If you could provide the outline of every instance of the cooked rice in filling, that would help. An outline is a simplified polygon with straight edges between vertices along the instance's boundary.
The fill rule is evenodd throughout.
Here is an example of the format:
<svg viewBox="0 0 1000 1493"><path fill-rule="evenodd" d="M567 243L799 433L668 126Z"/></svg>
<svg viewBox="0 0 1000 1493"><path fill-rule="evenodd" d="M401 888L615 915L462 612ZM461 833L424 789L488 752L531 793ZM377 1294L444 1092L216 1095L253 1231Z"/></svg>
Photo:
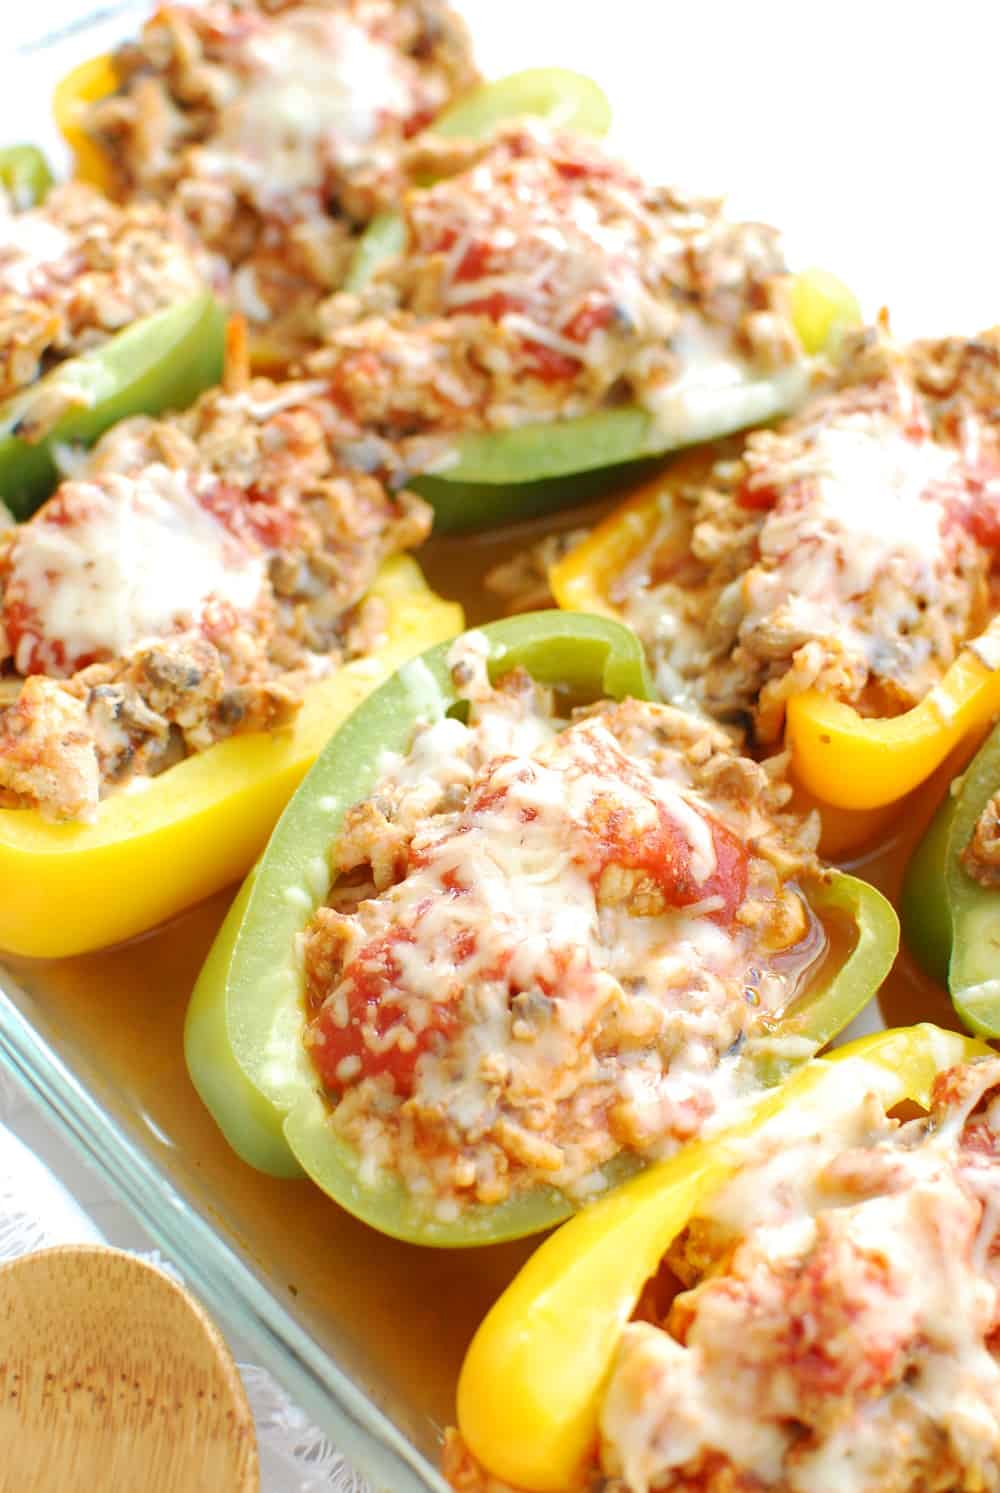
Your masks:
<svg viewBox="0 0 1000 1493"><path fill-rule="evenodd" d="M559 716L553 697L519 670L491 687L477 633L452 652L455 682L470 711L468 724L450 717L418 728L408 755L386 760L372 797L350 810L330 853L335 887L306 930L303 947L308 1050L331 1099L331 1126L356 1150L366 1180L392 1173L442 1218L455 1217L466 1203L493 1204L545 1182L581 1198L606 1184L598 1169L620 1154L660 1156L715 1122L737 1084L737 1049L766 1037L823 955L827 940L803 893L823 878L814 853L817 826L786 811L789 793L779 761L762 767L738 755L723 732L662 705L626 700Z"/></svg>
<svg viewBox="0 0 1000 1493"><path fill-rule="evenodd" d="M930 1117L901 1124L886 1117L876 1096L841 1092L836 1106L817 1104L810 1125L797 1111L795 1132L780 1117L748 1144L740 1172L675 1243L622 1338L602 1400L595 1463L581 1483L592 1493L906 1493L985 1493L1000 1487L1000 1062L988 1059L942 1073L935 1084ZM446 1472L458 1493L503 1493L451 1432L446 1443Z"/></svg>
<svg viewBox="0 0 1000 1493"><path fill-rule="evenodd" d="M859 334L834 386L775 430L753 431L737 459L717 461L707 480L665 492L661 528L611 588L611 598L644 642L664 697L726 720L749 720L763 745L779 739L788 696L813 688L852 703L865 715L885 716L904 711L933 691L965 641L984 631L996 609L995 557L1000 535L1000 334L897 347L885 335ZM984 639L984 661L991 663L993 646Z"/></svg>
<svg viewBox="0 0 1000 1493"><path fill-rule="evenodd" d="M354 234L383 202L398 195L399 157L405 142L478 79L465 26L441 0L212 0L199 6L164 5L147 21L138 40L121 47L113 58L120 90L91 109L90 131L108 148L121 196L141 195L172 203L188 219L202 240L234 266L233 303L256 327L269 329L276 349L313 334L316 301L338 286L350 256Z"/></svg>
<svg viewBox="0 0 1000 1493"><path fill-rule="evenodd" d="M79 476L64 482L29 522L0 533L0 689L10 702L0 712L0 804L34 808L51 818L93 819L101 796L137 777L148 777L236 732L275 728L292 720L309 682L378 647L385 623L381 602L364 596L384 558L418 544L430 529L430 510L414 495L387 487L377 464L378 448L349 427L314 382L278 384L260 378L238 393L210 390L187 413L159 420L141 417L120 423L91 452Z"/></svg>
<svg viewBox="0 0 1000 1493"><path fill-rule="evenodd" d="M428 141L411 157L410 170L449 174L430 189L412 189L402 202L410 240L405 252L382 267L360 296L340 294L323 307L327 347L315 357L315 369L330 373L345 409L361 421L395 437L510 427L635 401L669 421L690 386L707 380L714 388L769 374L787 379L790 405L806 388L802 354L786 304L788 278L774 229L726 219L720 203L646 185L594 143L528 121L502 126L485 142Z"/></svg>
<svg viewBox="0 0 1000 1493"><path fill-rule="evenodd" d="M220 286L226 269L201 247L181 217L155 204L114 205L86 184L71 183L53 188L41 205L18 211L0 190L0 400L26 388L56 363L96 348L138 319L198 294L209 282ZM76 402L86 398L65 383L33 401L18 424L19 436L39 441Z"/></svg>

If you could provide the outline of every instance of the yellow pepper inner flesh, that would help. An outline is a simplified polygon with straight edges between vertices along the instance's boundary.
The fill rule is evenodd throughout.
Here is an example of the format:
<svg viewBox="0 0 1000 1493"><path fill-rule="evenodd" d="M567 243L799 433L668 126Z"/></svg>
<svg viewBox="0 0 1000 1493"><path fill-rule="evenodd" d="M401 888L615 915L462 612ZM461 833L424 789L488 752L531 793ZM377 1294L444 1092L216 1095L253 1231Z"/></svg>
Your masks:
<svg viewBox="0 0 1000 1493"><path fill-rule="evenodd" d="M792 278L789 294L789 308L798 335L806 354L814 356L836 347L839 336L848 328L861 325L863 319L858 299L846 284L830 272L818 267L811 267L799 272Z"/></svg>
<svg viewBox="0 0 1000 1493"><path fill-rule="evenodd" d="M805 787L823 801L848 809L873 809L893 803L924 781L962 740L983 727L1000 711L1000 670L989 670L968 648L954 661L937 687L917 705L901 715L885 719L864 719L849 705L813 691L789 699L785 732L797 775Z"/></svg>
<svg viewBox="0 0 1000 1493"><path fill-rule="evenodd" d="M414 560L398 556L384 565L371 590L387 605L386 640L373 656L352 661L311 687L296 718L288 730L231 737L152 778L139 780L103 801L94 824L51 823L32 810L0 810L0 948L23 956L52 957L71 955L127 939L151 927L242 876L257 857L285 803L331 733L362 699L408 658L462 630L462 608L442 600L429 590Z"/></svg>
<svg viewBox="0 0 1000 1493"><path fill-rule="evenodd" d="M843 1061L860 1060L859 1084L876 1089L888 1109L905 1098L926 1106L935 1074L943 1068L992 1052L984 1043L927 1025L863 1038L827 1058L812 1061L756 1103L748 1118L713 1139L688 1146L678 1155L643 1172L574 1217L540 1247L486 1317L473 1340L463 1366L458 1387L458 1420L463 1438L475 1457L497 1478L534 1493L565 1493L581 1484L580 1479L596 1445L600 1399L623 1327L631 1316L645 1282L653 1275L669 1245L705 1200L740 1165L740 1143L788 1106L816 1104L822 1114L824 1082Z"/></svg>
<svg viewBox="0 0 1000 1493"><path fill-rule="evenodd" d="M639 488L630 498L595 527L592 532L549 569L549 584L557 604L564 609L590 612L622 620L621 609L611 599L612 585L625 569L653 540L663 516L661 499L671 493L680 478L682 467L687 471L691 458L685 458L680 462L672 463L668 471Z"/></svg>
<svg viewBox="0 0 1000 1493"><path fill-rule="evenodd" d="M90 183L110 196L114 183L114 171L107 152L88 134L84 123L91 105L117 91L118 81L112 57L104 53L80 64L60 80L55 89L52 102L55 121L61 133L74 153L77 179Z"/></svg>

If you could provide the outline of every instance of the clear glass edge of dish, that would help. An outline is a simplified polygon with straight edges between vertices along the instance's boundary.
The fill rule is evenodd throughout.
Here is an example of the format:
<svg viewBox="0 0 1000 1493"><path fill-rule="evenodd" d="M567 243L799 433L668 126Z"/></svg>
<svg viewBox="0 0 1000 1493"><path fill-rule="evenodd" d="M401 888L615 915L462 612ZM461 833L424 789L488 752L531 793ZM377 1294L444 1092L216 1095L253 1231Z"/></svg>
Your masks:
<svg viewBox="0 0 1000 1493"><path fill-rule="evenodd" d="M164 1174L155 1161L131 1140L33 1026L27 1012L33 1001L0 963L0 1065L26 1090L86 1163L93 1168L144 1227L224 1327L241 1334L257 1357L338 1449L377 1488L396 1493L448 1493L447 1485L435 1469L290 1315L269 1287L253 1273L238 1248L227 1242Z"/></svg>

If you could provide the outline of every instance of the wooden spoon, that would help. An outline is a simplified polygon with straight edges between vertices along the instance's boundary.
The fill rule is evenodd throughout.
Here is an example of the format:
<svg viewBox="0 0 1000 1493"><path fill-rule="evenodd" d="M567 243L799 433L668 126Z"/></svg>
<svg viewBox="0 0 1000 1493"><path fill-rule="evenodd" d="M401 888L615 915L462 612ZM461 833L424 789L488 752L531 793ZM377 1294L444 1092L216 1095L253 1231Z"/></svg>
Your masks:
<svg viewBox="0 0 1000 1493"><path fill-rule="evenodd" d="M259 1493L259 1473L254 1425L241 1380L225 1342L202 1309L186 1291L153 1267L128 1254L96 1245L73 1245L36 1252L0 1267L0 1493L215 1493Z"/></svg>

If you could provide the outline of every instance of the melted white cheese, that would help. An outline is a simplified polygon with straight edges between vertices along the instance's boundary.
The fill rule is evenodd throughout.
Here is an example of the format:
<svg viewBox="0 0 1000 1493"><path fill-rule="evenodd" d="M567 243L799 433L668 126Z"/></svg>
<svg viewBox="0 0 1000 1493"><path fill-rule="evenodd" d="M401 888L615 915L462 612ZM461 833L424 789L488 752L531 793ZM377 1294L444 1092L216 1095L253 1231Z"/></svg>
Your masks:
<svg viewBox="0 0 1000 1493"><path fill-rule="evenodd" d="M968 542L960 518L968 501L961 455L953 448L904 429L898 411L825 407L817 418L777 437L751 437L745 457L754 484L777 492L775 504L761 519L752 561L739 548L741 537L719 555L719 533L740 534L739 494L731 498L721 520L704 504L694 531L695 550L701 543L718 571L736 575L718 590L697 581L691 589L669 580L650 587L638 562L618 584L619 603L651 653L661 693L678 704L701 690L705 675L728 702L744 685L750 692L755 664L793 666L797 650L811 641L840 667L847 681L890 680L918 699L934 684L932 652L947 654L949 629L961 629L964 602L973 586L961 569ZM986 661L999 654L987 636L978 654Z"/></svg>
<svg viewBox="0 0 1000 1493"><path fill-rule="evenodd" d="M948 498L954 494L958 462L955 452L932 441L910 439L889 415L842 416L817 431L799 467L780 467L781 482L802 481L801 493L785 499L765 520L759 536L761 562L746 580L746 629L779 616L795 631L827 641L839 639L847 655L861 657L876 676L901 677L924 664L930 645L921 628L921 606L934 605L941 593L941 578L947 566Z"/></svg>
<svg viewBox="0 0 1000 1493"><path fill-rule="evenodd" d="M910 439L889 416L844 416L818 430L798 472L787 466L780 472L785 483L797 475L809 486L810 502L803 513L795 504L767 518L761 536L761 555L783 561L782 580L792 589L833 608L839 599L850 600L870 592L878 575L901 564L918 575L931 568L940 549L944 508L935 498L935 487L952 477L958 464L955 452L932 441Z"/></svg>
<svg viewBox="0 0 1000 1493"><path fill-rule="evenodd" d="M48 219L42 211L0 212L0 290L23 296L30 296L44 286L50 269L70 255L73 248L72 238L66 231Z"/></svg>
<svg viewBox="0 0 1000 1493"><path fill-rule="evenodd" d="M705 1216L742 1244L747 1297L706 1285L683 1345L662 1328L639 1322L627 1327L601 1412L603 1468L622 1477L631 1493L646 1493L710 1453L720 1455L751 1480L797 1493L874 1493L884 1487L915 1490L953 1456L971 1487L996 1488L1000 1482L1000 1362L985 1344L1000 1306L997 1278L988 1263L1000 1215L1000 1166L993 1157L960 1174L955 1143L964 1112L915 1139L896 1144L878 1101L847 1093L844 1074L832 1074L826 1086L796 1111L792 1125L781 1115L747 1144L746 1166L713 1200ZM808 1310L820 1312L833 1354L858 1362L865 1353L891 1353L903 1344L911 1372L878 1395L848 1388L828 1394L821 1421L814 1401L798 1402L793 1349L785 1348L782 1292L793 1290L800 1266L814 1248L827 1249L814 1289L802 1328L809 1339ZM824 1169L846 1154L850 1162L846 1176L824 1181ZM843 1290L843 1328L834 1318ZM977 1230L979 1199L986 1206ZM826 1271L841 1272L832 1284Z"/></svg>
<svg viewBox="0 0 1000 1493"><path fill-rule="evenodd" d="M496 1128L528 1126L535 1158L510 1179L506 1162L498 1186L530 1185L539 1176L581 1198L604 1184L596 1169L623 1149L656 1156L674 1149L681 1138L709 1128L740 1099L738 1058L727 1051L748 1024L743 987L753 934L712 920L723 900L709 895L684 908L632 902L628 852L663 827L661 806L686 848L692 881L706 883L717 869L710 807L694 788L682 752L665 749L650 719L650 755L624 748L600 715L567 724L545 713L531 692L493 695L486 675L488 640L473 633L450 655L460 693L474 704L471 724L440 716L432 680L411 690L425 722L407 755L383 758L372 803L409 845L405 874L347 913L337 928L349 941L337 958L343 977L326 999L332 1025L347 1027L358 977L384 973L387 947L393 963L381 1009L399 1015L363 1030L368 1049L412 1051L414 1038L450 1011L455 1023L447 1039L422 1049L413 1079L412 1108L452 1135L439 1171L413 1146L392 1138L398 1103L348 1093L335 1111L372 1177L386 1165L414 1192L432 1192L438 1212L457 1206L453 1167L470 1166L478 1184L500 1153ZM787 977L767 968L764 955L763 1005L774 1013L788 1000ZM534 1095L552 1110L550 1122L524 1121ZM358 852L351 830L344 841L346 870Z"/></svg>
<svg viewBox="0 0 1000 1493"><path fill-rule="evenodd" d="M410 91L395 52L341 13L305 9L290 11L248 41L245 50L246 81L223 113L218 136L199 156L205 168L244 183L262 203L275 202L302 189L320 189L329 166L358 159L376 137L383 116L405 117L411 109Z"/></svg>
<svg viewBox="0 0 1000 1493"><path fill-rule="evenodd" d="M136 479L110 476L104 483L66 484L59 508L71 507L74 521L67 523L46 509L19 531L13 554L7 595L20 599L37 619L38 632L24 635L15 664L23 673L33 650L60 643L70 658L105 652L117 657L140 641L197 621L208 599L214 597L245 613L257 603L265 577L265 557L247 553L191 493L189 474L153 464Z"/></svg>
<svg viewBox="0 0 1000 1493"><path fill-rule="evenodd" d="M681 363L678 375L645 397L661 442L679 446L692 444L767 421L799 404L808 390L810 374L809 364L801 358L771 374L762 374L751 362L734 352L728 335L693 314L683 316L671 344Z"/></svg>

